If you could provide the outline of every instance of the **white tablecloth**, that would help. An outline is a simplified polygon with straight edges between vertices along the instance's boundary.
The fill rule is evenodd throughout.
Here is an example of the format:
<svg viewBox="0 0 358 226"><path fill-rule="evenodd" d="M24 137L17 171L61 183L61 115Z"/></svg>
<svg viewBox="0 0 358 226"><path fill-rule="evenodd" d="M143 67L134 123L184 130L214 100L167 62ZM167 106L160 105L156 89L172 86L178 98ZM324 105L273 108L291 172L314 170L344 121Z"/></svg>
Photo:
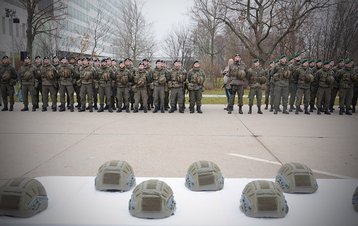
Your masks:
<svg viewBox="0 0 358 226"><path fill-rule="evenodd" d="M213 192L192 192L184 186L184 178L137 178L137 184L148 179L157 179L165 181L173 190L177 208L174 216L164 219L140 219L130 216L128 209L128 204L132 191L123 193L115 192L104 192L96 191L94 187L94 177L41 177L37 178L45 187L50 201L47 210L33 217L24 219L0 216L0 226L13 225L46 225L50 226L63 225L123 225L127 226L152 225L176 225L180 226L193 225L261 225L266 226L271 225L280 226L309 225L336 226L340 225L353 226L358 226L358 213L354 211L352 204L352 196L355 189L358 184L358 180L332 179L318 179L319 188L315 194L285 194L289 209L287 217L279 219L260 219L247 217L239 210L239 202L242 191L246 184L254 179L238 179L226 178L224 190Z"/></svg>

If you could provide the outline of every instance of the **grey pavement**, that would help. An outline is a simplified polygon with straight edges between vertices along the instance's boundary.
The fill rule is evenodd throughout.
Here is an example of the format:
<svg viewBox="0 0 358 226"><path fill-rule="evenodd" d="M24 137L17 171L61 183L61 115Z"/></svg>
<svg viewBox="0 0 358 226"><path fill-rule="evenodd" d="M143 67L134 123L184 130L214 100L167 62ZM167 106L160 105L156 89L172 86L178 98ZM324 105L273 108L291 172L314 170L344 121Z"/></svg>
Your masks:
<svg viewBox="0 0 358 226"><path fill-rule="evenodd" d="M136 176L147 177L184 177L188 167L192 162L200 160L211 160L219 165L225 177L236 178L274 178L281 163L293 161L305 163L314 170L318 178L358 178L358 150L357 146L358 114L340 116L337 111L332 115L296 115L292 113L288 115L275 115L265 110L263 115L257 115L255 106L252 115L247 115L248 107L244 106L244 115L239 115L236 108L232 116L223 110L224 105L203 105L204 114L189 114L188 109L184 114L176 113L132 113L62 112L20 112L21 105L17 102L14 112L0 112L0 182L12 177L26 176L30 177L47 176L94 176L102 163L114 159L126 160L133 166Z"/></svg>

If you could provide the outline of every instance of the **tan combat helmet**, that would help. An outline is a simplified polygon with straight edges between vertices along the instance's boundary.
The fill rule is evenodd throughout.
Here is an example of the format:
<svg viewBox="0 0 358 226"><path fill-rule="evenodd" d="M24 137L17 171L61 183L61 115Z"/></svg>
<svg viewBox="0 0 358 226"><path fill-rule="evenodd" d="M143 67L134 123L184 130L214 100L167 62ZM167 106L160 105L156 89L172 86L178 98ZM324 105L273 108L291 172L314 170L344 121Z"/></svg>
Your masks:
<svg viewBox="0 0 358 226"><path fill-rule="evenodd" d="M7 181L4 185L0 187L0 215L4 215L24 218L33 216L40 212L44 210L48 207L48 199L47 194L44 187L38 180L29 178L14 178Z"/></svg>
<svg viewBox="0 0 358 226"><path fill-rule="evenodd" d="M174 214L176 207L176 202L175 202L172 189L168 186L165 182L157 180L148 180L143 182L136 186L129 201L129 211L131 215L140 218L146 218L155 219L166 218Z"/></svg>
<svg viewBox="0 0 358 226"><path fill-rule="evenodd" d="M257 180L251 182L246 185L243 191L240 201L240 209L244 212L246 216L258 218L280 218L285 217L288 212L288 208L287 203L281 189L277 184L270 181L261 180Z"/></svg>
<svg viewBox="0 0 358 226"><path fill-rule="evenodd" d="M132 167L125 161L116 160L112 160L104 163L99 169L97 175L95 179L95 186L97 190L104 191L118 191L122 192L129 191L136 183L134 173Z"/></svg>
<svg viewBox="0 0 358 226"><path fill-rule="evenodd" d="M224 185L224 178L219 167L214 163L210 161L197 161L190 165L185 180L185 184L190 190L195 191L214 191L221 190Z"/></svg>
<svg viewBox="0 0 358 226"><path fill-rule="evenodd" d="M311 169L304 164L292 162L293 163L286 163L280 168L276 177L276 183L278 183L284 192L289 193L314 193L318 188L317 182L315 178Z"/></svg>
<svg viewBox="0 0 358 226"><path fill-rule="evenodd" d="M355 210L356 211L358 212L358 187L356 187L355 191L352 198L352 203Z"/></svg>

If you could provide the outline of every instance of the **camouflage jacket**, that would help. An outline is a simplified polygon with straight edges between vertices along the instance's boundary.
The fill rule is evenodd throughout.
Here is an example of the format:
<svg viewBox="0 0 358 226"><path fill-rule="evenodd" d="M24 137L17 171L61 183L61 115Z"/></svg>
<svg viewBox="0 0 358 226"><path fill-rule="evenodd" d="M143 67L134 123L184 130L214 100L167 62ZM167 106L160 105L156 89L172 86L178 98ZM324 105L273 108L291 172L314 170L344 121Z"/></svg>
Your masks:
<svg viewBox="0 0 358 226"><path fill-rule="evenodd" d="M131 72L125 68L121 69L120 67L115 73L114 77L115 83L115 85L119 88L124 88L129 87L129 81L133 80Z"/></svg>
<svg viewBox="0 0 358 226"><path fill-rule="evenodd" d="M302 66L302 67L299 68L298 73L297 87L303 89L309 89L314 78L312 74L312 72L311 68Z"/></svg>
<svg viewBox="0 0 358 226"><path fill-rule="evenodd" d="M357 80L357 76L358 75L354 74L354 69L352 68L348 68L346 67L338 71L339 75L339 88L344 89L348 89L353 88L353 86L354 82Z"/></svg>
<svg viewBox="0 0 358 226"><path fill-rule="evenodd" d="M289 81L292 75L292 73L289 65L280 63L281 64L276 65L273 70L273 78L275 82L275 85L282 86L287 86L289 85Z"/></svg>
<svg viewBox="0 0 358 226"><path fill-rule="evenodd" d="M148 72L145 70L139 70L135 72L135 75L133 79L134 85L133 89L134 88L143 88L147 86L148 78Z"/></svg>
<svg viewBox="0 0 358 226"><path fill-rule="evenodd" d="M265 74L265 70L262 67L258 66L260 67L256 67L250 68L247 72L246 77L248 81L250 88L257 88L261 87L261 84L265 84L266 80Z"/></svg>
<svg viewBox="0 0 358 226"><path fill-rule="evenodd" d="M81 84L93 84L94 81L93 81L95 77L95 73L96 73L94 69L89 65L85 65L87 66L82 66L80 72L80 76Z"/></svg>
<svg viewBox="0 0 358 226"><path fill-rule="evenodd" d="M0 69L0 83L3 84L9 84L15 82L16 84L17 74L14 68L9 64L6 65L2 65L2 67Z"/></svg>
<svg viewBox="0 0 358 226"><path fill-rule="evenodd" d="M173 68L170 75L170 81L168 82L169 88L180 88L184 87L185 82L187 78L187 73L185 69L181 68Z"/></svg>
<svg viewBox="0 0 358 226"><path fill-rule="evenodd" d="M326 88L330 87L334 80L332 75L330 71L331 70L328 70L323 68L318 71L317 71L316 75L318 80L319 87Z"/></svg>
<svg viewBox="0 0 358 226"><path fill-rule="evenodd" d="M197 68L199 69L192 68L188 73L187 83L188 90L201 90L204 88L205 76L205 72L201 69Z"/></svg>
<svg viewBox="0 0 358 226"><path fill-rule="evenodd" d="M68 64L63 64L58 68L59 82L60 85L73 85L76 79L75 76L75 70L72 65L67 63Z"/></svg>
<svg viewBox="0 0 358 226"><path fill-rule="evenodd" d="M96 70L97 72L97 78L100 86L103 87L107 87L112 86L112 82L114 79L114 72L113 68L105 66L101 66Z"/></svg>
<svg viewBox="0 0 358 226"><path fill-rule="evenodd" d="M156 86L164 86L166 84L167 80L167 72L166 70L162 68L160 69L156 67L153 71L152 69L152 75L153 85Z"/></svg>
<svg viewBox="0 0 358 226"><path fill-rule="evenodd" d="M229 77L230 85L243 85L245 84L246 74L247 68L246 70L246 65L242 62L235 62L229 66L228 77Z"/></svg>
<svg viewBox="0 0 358 226"><path fill-rule="evenodd" d="M30 64L24 64L24 65L20 67L19 72L19 82L20 80L23 85L34 85L35 83L36 78L35 75L35 68Z"/></svg>
<svg viewBox="0 0 358 226"><path fill-rule="evenodd" d="M58 75L56 70L55 67L50 64L43 64L40 70L41 70L41 75L42 85L48 86L52 85L56 85L57 83L57 77Z"/></svg>

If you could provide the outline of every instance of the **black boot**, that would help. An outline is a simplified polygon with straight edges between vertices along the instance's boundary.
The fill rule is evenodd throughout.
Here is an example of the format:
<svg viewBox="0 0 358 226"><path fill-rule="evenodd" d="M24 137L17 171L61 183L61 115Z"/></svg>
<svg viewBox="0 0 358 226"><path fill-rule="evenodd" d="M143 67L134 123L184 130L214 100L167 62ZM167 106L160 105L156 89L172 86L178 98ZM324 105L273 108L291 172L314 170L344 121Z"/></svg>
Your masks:
<svg viewBox="0 0 358 226"><path fill-rule="evenodd" d="M252 106L249 106L249 109L248 114L252 114Z"/></svg>
<svg viewBox="0 0 358 226"><path fill-rule="evenodd" d="M55 106L53 106L52 109L53 112L56 112L57 111L57 107Z"/></svg>
<svg viewBox="0 0 358 226"><path fill-rule="evenodd" d="M165 107L161 107L161 113L165 113Z"/></svg>
<svg viewBox="0 0 358 226"><path fill-rule="evenodd" d="M139 110L143 110L144 108L142 104L139 109Z"/></svg>
<svg viewBox="0 0 358 226"><path fill-rule="evenodd" d="M189 107L190 113L194 113L194 106L191 106Z"/></svg>
<svg viewBox="0 0 358 226"><path fill-rule="evenodd" d="M258 112L256 113L260 114L264 114L263 113L261 110L261 106L258 106Z"/></svg>
<svg viewBox="0 0 358 226"><path fill-rule="evenodd" d="M272 112L274 111L273 105L271 105L271 107L269 111Z"/></svg>
<svg viewBox="0 0 358 226"><path fill-rule="evenodd" d="M85 106L81 106L81 109L80 107L79 112L85 112L86 109Z"/></svg>
<svg viewBox="0 0 358 226"><path fill-rule="evenodd" d="M197 106L197 112L201 114L203 113L201 110L201 106Z"/></svg>
<svg viewBox="0 0 358 226"><path fill-rule="evenodd" d="M32 109L33 112L37 111L36 110L36 106L33 106Z"/></svg>
<svg viewBox="0 0 358 226"><path fill-rule="evenodd" d="M296 110L300 111L298 112L303 112L302 108L299 106L295 108L297 109Z"/></svg>
<svg viewBox="0 0 358 226"><path fill-rule="evenodd" d="M233 107L232 106L228 106L228 114L232 114Z"/></svg>
<svg viewBox="0 0 358 226"><path fill-rule="evenodd" d="M321 115L321 108L318 108L317 110L317 114L320 115Z"/></svg>
<svg viewBox="0 0 358 226"><path fill-rule="evenodd" d="M134 107L132 103L131 106L131 110L134 110Z"/></svg>
<svg viewBox="0 0 358 226"><path fill-rule="evenodd" d="M340 108L339 115L343 115L344 111L344 109L342 108Z"/></svg>
<svg viewBox="0 0 358 226"><path fill-rule="evenodd" d="M98 106L96 102L94 105L94 109L97 110L98 110Z"/></svg>
<svg viewBox="0 0 358 226"><path fill-rule="evenodd" d="M145 112L143 113L147 113L148 111L147 107L144 107L143 111Z"/></svg>
<svg viewBox="0 0 358 226"><path fill-rule="evenodd" d="M59 110L59 112L62 112L66 110L65 107L65 105L60 105Z"/></svg>
<svg viewBox="0 0 358 226"><path fill-rule="evenodd" d="M126 106L126 113L130 113L129 106Z"/></svg>
<svg viewBox="0 0 358 226"><path fill-rule="evenodd" d="M310 105L310 112L313 112L314 110L314 105Z"/></svg>
<svg viewBox="0 0 358 226"><path fill-rule="evenodd" d="M172 106L169 111L169 113L174 113L175 109L174 111L175 107L173 106Z"/></svg>
<svg viewBox="0 0 358 226"><path fill-rule="evenodd" d="M74 105L72 104L70 104L70 112L74 112Z"/></svg>
<svg viewBox="0 0 358 226"><path fill-rule="evenodd" d="M324 114L329 115L331 114L328 109L327 107L324 112Z"/></svg>
<svg viewBox="0 0 358 226"><path fill-rule="evenodd" d="M159 109L158 106L155 106L154 111L153 109L153 113L157 113Z"/></svg>
<svg viewBox="0 0 358 226"><path fill-rule="evenodd" d="M180 113L184 113L184 108L183 107L179 107L179 111Z"/></svg>
<svg viewBox="0 0 358 226"><path fill-rule="evenodd" d="M97 112L103 112L104 110L103 104L100 104L100 107Z"/></svg>
<svg viewBox="0 0 358 226"><path fill-rule="evenodd" d="M42 112L46 112L47 111L47 107L42 106L44 107L42 107Z"/></svg>
<svg viewBox="0 0 358 226"><path fill-rule="evenodd" d="M294 105L290 105L289 112L293 112L292 111L296 109L292 106Z"/></svg>
<svg viewBox="0 0 358 226"><path fill-rule="evenodd" d="M24 112L25 111L29 111L29 110L28 106L24 106L24 108L20 110Z"/></svg>
<svg viewBox="0 0 358 226"><path fill-rule="evenodd" d="M295 114L299 114L299 112L298 108L296 108L295 113Z"/></svg>
<svg viewBox="0 0 358 226"><path fill-rule="evenodd" d="M112 106L109 106L108 111L108 112L113 113L113 111Z"/></svg>
<svg viewBox="0 0 358 226"><path fill-rule="evenodd" d="M282 113L285 114L289 114L288 110L287 112L287 107L283 107L283 109Z"/></svg>
<svg viewBox="0 0 358 226"><path fill-rule="evenodd" d="M264 109L267 110L268 110L268 105L267 103Z"/></svg>
<svg viewBox="0 0 358 226"><path fill-rule="evenodd" d="M345 113L347 114L345 115L352 115L352 114L349 109L350 108L347 108Z"/></svg>
<svg viewBox="0 0 358 226"><path fill-rule="evenodd" d="M138 113L138 108L135 107L133 111L134 113Z"/></svg>
<svg viewBox="0 0 358 226"><path fill-rule="evenodd" d="M93 106L91 104L89 107L89 112L93 112Z"/></svg>
<svg viewBox="0 0 358 226"><path fill-rule="evenodd" d="M310 112L308 111L308 107L305 107L304 110L304 114L310 115Z"/></svg>
<svg viewBox="0 0 358 226"><path fill-rule="evenodd" d="M10 104L9 111L13 111L14 107L13 109L13 104Z"/></svg>
<svg viewBox="0 0 358 226"><path fill-rule="evenodd" d="M118 113L122 112L123 108L121 107L119 107L116 112ZM124 109L126 109L125 107Z"/></svg>
<svg viewBox="0 0 358 226"><path fill-rule="evenodd" d="M243 114L242 107L243 106L239 106L239 112L238 110L239 114Z"/></svg>

